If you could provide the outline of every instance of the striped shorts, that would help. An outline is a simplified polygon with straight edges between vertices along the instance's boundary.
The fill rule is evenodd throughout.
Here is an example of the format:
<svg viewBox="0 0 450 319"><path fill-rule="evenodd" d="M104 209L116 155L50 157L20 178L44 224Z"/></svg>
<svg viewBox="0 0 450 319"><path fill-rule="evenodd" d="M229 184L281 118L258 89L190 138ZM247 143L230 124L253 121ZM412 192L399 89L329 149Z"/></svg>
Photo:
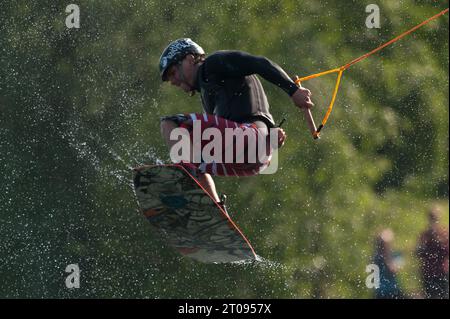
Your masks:
<svg viewBox="0 0 450 319"><path fill-rule="evenodd" d="M254 123L239 123L222 118L218 116L204 113L191 113L172 116L163 117L162 120L172 120L181 128L188 129L191 146L197 144L199 153L197 158L201 160L188 162L182 161L180 164L191 171L206 173L216 176L250 176L257 175L269 165L273 150L269 141L269 135L260 130ZM205 154L216 155L214 160L209 160ZM210 134L211 130L204 132L210 128L214 128L215 135ZM214 140L219 133L220 136L219 141ZM192 148L195 153L195 146ZM215 154L218 148L219 153ZM218 146L220 147L212 147L212 145Z"/></svg>

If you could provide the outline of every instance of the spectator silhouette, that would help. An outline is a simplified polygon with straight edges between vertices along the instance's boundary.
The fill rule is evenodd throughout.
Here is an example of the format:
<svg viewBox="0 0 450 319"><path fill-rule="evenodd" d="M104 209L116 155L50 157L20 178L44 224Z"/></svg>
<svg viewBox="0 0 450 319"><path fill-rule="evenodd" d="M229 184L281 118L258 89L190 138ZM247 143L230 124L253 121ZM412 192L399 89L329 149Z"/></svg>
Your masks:
<svg viewBox="0 0 450 319"><path fill-rule="evenodd" d="M440 211L436 206L429 211L428 216L429 225L427 229L420 235L416 252L419 260L424 289L424 296L428 299L440 299L449 298L449 239L448 228L441 227L438 223L441 216Z"/></svg>
<svg viewBox="0 0 450 319"><path fill-rule="evenodd" d="M379 267L380 286L375 291L375 298L380 299L402 299L404 296L398 282L397 274L399 267L395 261L394 254L391 246L394 238L394 234L392 230L388 228L381 231L376 238L376 249L373 262Z"/></svg>

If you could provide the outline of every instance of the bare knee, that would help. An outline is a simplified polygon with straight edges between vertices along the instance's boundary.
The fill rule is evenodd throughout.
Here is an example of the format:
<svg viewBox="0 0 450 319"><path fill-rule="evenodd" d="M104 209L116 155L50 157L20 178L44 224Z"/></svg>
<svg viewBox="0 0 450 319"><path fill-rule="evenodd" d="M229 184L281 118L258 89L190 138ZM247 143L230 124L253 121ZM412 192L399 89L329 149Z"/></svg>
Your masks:
<svg viewBox="0 0 450 319"><path fill-rule="evenodd" d="M160 126L161 133L164 137L170 135L170 132L175 128L179 126L175 123L175 122L171 120L166 119L161 121Z"/></svg>

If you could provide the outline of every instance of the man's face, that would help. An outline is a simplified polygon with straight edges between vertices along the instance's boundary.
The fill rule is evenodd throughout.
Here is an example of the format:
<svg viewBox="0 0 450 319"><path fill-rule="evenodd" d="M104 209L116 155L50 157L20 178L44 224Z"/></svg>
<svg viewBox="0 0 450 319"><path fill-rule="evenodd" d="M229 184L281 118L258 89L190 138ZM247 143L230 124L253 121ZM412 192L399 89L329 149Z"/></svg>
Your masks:
<svg viewBox="0 0 450 319"><path fill-rule="evenodd" d="M170 83L175 86L179 87L186 92L190 92L193 90L194 68L194 60L192 55L187 55L179 64L175 64L170 67L167 72L167 78Z"/></svg>

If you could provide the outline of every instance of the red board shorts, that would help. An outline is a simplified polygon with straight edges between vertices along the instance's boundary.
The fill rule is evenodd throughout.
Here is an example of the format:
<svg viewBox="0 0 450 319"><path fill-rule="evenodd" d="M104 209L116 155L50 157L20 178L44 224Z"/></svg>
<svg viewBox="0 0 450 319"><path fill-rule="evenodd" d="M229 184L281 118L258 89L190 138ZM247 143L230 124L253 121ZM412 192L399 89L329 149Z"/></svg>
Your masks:
<svg viewBox="0 0 450 319"><path fill-rule="evenodd" d="M190 162L182 161L180 164L192 172L192 170L217 176L248 176L257 175L269 165L273 150L270 143L269 135L260 130L254 123L239 123L225 119L215 115L211 115L204 113L190 113L164 117L161 119L174 121L180 128L184 128L188 130L191 144L197 143L198 147L197 150L201 152L201 156L197 156L198 161L193 160ZM221 145L221 153L219 156L221 160L212 160L205 159L205 152L211 152L209 154L216 154L209 144L213 138L206 139L204 133L208 128L214 128L214 133L220 133L221 137L219 141ZM230 132L234 132L235 136L231 138L229 136ZM240 133L243 138L236 138ZM228 128L228 139L226 132ZM206 134L207 137L212 135ZM205 132L211 132L211 130Z"/></svg>

